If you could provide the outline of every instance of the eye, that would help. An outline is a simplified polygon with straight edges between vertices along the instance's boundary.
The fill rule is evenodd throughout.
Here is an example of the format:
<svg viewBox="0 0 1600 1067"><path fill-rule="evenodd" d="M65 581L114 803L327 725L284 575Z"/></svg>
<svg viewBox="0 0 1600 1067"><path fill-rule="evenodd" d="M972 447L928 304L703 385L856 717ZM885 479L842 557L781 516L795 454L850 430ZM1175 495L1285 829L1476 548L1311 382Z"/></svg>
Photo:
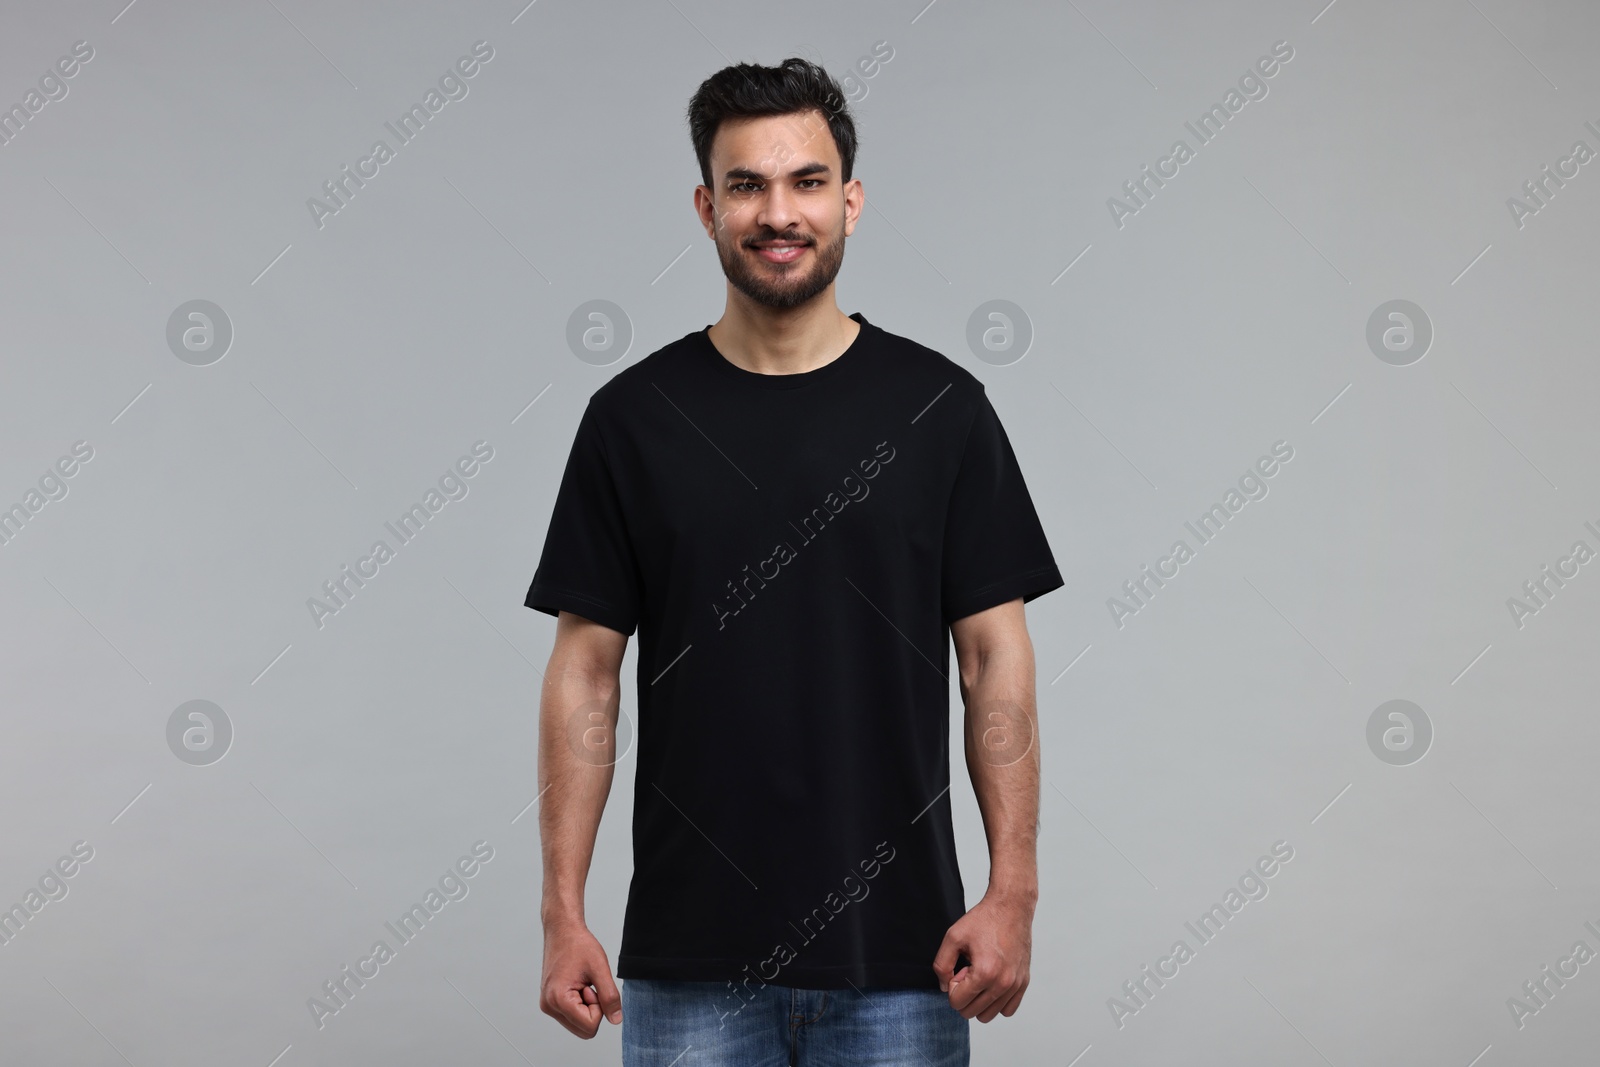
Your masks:
<svg viewBox="0 0 1600 1067"><path fill-rule="evenodd" d="M806 179L801 182L802 185L807 184L820 185L825 183L820 179Z"/></svg>

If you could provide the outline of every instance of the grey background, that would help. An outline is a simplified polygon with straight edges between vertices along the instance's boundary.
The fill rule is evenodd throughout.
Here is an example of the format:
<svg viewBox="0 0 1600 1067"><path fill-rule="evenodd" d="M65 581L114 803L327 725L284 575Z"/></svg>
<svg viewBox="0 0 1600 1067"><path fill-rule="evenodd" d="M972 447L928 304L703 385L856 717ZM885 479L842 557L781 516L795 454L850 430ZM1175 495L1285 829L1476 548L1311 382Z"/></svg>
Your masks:
<svg viewBox="0 0 1600 1067"><path fill-rule="evenodd" d="M1600 964L1590 964L1519 1030L1505 1002L1599 923L1593 647L1600 579L1589 564L1519 629L1505 602L1600 521L1592 320L1599 164L1591 163L1519 230L1505 203L1600 121L1593 5L1473 0L1370 2L740 4L693 1L390 4L6 3L0 101L14 103L79 39L96 54L0 153L5 388L0 393L0 503L9 508L79 439L95 455L0 553L6 743L0 747L0 905L10 907L79 839L95 855L0 953L0 1043L15 1064L617 1063L617 1030L583 1044L540 1013L535 739L539 683L555 624L522 606L575 424L588 395L620 368L721 314L724 278L690 206L697 173L681 112L698 81L726 62L807 55L842 76L881 39L895 50L856 105L867 206L839 279L841 307L947 353L983 379L1017 449L1068 585L1032 605L1045 775L1032 984L1017 1016L972 1027L976 1064L1578 1064L1594 1058ZM470 486L321 630L304 605L479 439L495 449ZM1279 839L1296 849L1269 888L1120 1029L1106 1005ZM481 838L495 858L321 1030L305 1003ZM305 204L480 39L495 58L321 230ZM1295 458L1120 630L1105 604L1280 439ZM1105 204L1281 39L1295 57L1120 230ZM592 927L615 961L628 876L632 760L623 760L601 829L587 903ZM583 362L565 344L567 316L591 299L613 300L630 316L633 348L610 367ZM1035 335L1025 358L995 367L966 348L967 317L991 298L1024 308ZM1366 346L1368 315L1394 298L1418 303L1435 330L1425 358L1394 367ZM224 308L235 334L225 358L194 367L167 348L168 316L195 298ZM1435 731L1425 759L1395 767L1367 747L1368 717L1394 698L1420 705ZM168 718L197 698L220 705L235 731L224 759L194 767L167 747ZM953 795L969 903L982 895L987 859L972 790L958 765Z"/></svg>

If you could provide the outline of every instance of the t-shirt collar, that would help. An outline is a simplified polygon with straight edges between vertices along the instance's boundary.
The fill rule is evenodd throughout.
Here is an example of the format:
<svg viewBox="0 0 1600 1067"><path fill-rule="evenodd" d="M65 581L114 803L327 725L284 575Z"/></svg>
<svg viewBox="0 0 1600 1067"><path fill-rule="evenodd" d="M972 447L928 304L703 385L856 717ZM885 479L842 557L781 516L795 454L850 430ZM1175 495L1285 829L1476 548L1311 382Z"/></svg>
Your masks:
<svg viewBox="0 0 1600 1067"><path fill-rule="evenodd" d="M860 362L867 343L868 331L874 329L861 312L848 315L862 327L855 338L839 356L823 366L805 372L789 374L765 374L745 369L731 362L719 352L709 338L710 324L692 335L704 356L726 376L752 387L781 389L798 388L835 378Z"/></svg>

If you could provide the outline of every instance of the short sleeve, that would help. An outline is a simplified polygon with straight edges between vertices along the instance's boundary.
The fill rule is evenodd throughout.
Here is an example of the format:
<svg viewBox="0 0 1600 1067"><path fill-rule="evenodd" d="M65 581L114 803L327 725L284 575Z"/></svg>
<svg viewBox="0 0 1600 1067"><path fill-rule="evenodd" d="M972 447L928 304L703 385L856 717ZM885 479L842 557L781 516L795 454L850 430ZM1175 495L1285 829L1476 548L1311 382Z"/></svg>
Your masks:
<svg viewBox="0 0 1600 1067"><path fill-rule="evenodd" d="M556 617L562 609L629 635L638 625L641 601L639 571L626 526L621 496L607 455L595 406L592 399L580 420L555 501L540 561L525 599L525 606Z"/></svg>
<svg viewBox="0 0 1600 1067"><path fill-rule="evenodd" d="M1026 602L1064 585L1010 442L987 396L981 391L950 498L943 545L942 608L946 623L1021 597Z"/></svg>

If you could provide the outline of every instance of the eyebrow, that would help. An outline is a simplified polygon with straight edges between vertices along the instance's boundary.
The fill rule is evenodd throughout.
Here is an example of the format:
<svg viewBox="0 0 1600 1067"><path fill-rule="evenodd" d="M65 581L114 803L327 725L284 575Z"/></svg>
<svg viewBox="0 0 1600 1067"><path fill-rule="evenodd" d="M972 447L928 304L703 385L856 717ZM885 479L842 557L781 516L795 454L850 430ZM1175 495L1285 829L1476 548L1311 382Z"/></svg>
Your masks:
<svg viewBox="0 0 1600 1067"><path fill-rule="evenodd" d="M788 177L797 179L819 174L831 174L831 168L827 164L815 161L800 166L788 172ZM769 180L769 176L750 168L734 167L726 172L725 179L730 182L737 180L749 180L762 181Z"/></svg>

